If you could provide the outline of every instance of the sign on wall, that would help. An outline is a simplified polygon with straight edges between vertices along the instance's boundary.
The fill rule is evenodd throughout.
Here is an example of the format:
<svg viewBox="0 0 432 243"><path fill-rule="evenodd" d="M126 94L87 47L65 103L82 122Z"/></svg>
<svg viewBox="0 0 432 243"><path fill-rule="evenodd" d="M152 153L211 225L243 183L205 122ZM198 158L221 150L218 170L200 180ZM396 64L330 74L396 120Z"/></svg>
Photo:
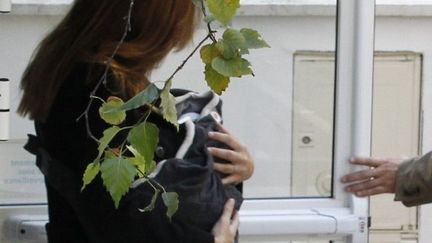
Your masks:
<svg viewBox="0 0 432 243"><path fill-rule="evenodd" d="M0 142L0 205L31 204L37 204L46 203L46 193L43 175L41 173L35 164L35 157L22 148L24 147L25 140L12 140L14 141Z"/></svg>

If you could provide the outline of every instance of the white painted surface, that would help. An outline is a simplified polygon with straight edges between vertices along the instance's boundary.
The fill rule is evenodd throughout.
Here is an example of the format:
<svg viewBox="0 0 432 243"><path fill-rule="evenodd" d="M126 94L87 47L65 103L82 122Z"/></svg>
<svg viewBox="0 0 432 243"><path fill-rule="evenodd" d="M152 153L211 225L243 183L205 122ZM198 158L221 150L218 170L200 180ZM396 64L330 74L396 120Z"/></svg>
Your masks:
<svg viewBox="0 0 432 243"><path fill-rule="evenodd" d="M12 125L10 129L10 139L19 139L26 138L28 133L33 133L33 125L25 119L21 118L15 113L20 99L19 84L21 76L34 50L38 43L47 32L61 17L35 16L16 16L0 15L0 29L1 33L0 44L0 51L1 55L0 62L0 77L9 78L10 82L10 105L11 113L10 118Z"/></svg>
<svg viewBox="0 0 432 243"><path fill-rule="evenodd" d="M330 16L334 15L336 0L241 0L242 5L239 11L239 16ZM432 2L428 0L376 0L377 8L375 13L379 16L432 16ZM12 0L12 15L55 15L64 14L70 6L71 0Z"/></svg>
<svg viewBox="0 0 432 243"><path fill-rule="evenodd" d="M10 108L10 82L6 79L2 80L0 80L0 110L9 110Z"/></svg>
<svg viewBox="0 0 432 243"><path fill-rule="evenodd" d="M380 53L375 61L374 99L373 122L372 145L372 155L378 157L414 156L418 155L419 149L420 90L421 84L421 55L414 53L405 53ZM370 239L370 243L387 243L400 242L402 237L408 234L415 236L417 231L417 207L406 208L400 203L393 202L394 195L388 194L371 197L371 209L372 223Z"/></svg>
<svg viewBox="0 0 432 243"><path fill-rule="evenodd" d="M0 0L0 12L10 12L11 10L11 1L9 0Z"/></svg>
<svg viewBox="0 0 432 243"><path fill-rule="evenodd" d="M4 141L9 139L9 132L10 112L10 83L8 79L4 78L3 77L0 81L0 141Z"/></svg>
<svg viewBox="0 0 432 243"><path fill-rule="evenodd" d="M6 112L0 112L0 141L4 141L9 140L10 135L10 112L8 111Z"/></svg>

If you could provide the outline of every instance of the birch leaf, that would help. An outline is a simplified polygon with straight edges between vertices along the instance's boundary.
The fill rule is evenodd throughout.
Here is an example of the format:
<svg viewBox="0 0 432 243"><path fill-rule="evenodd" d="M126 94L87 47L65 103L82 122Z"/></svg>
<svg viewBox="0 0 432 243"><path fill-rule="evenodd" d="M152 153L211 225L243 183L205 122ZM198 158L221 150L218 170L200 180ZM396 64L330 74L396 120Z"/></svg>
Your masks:
<svg viewBox="0 0 432 243"><path fill-rule="evenodd" d="M126 159L122 157L116 157L105 160L101 165L101 175L104 184L107 190L110 194L114 202L116 208L118 208L121 199L129 190L130 185L132 182L136 174L136 170L135 166Z"/></svg>
<svg viewBox="0 0 432 243"><path fill-rule="evenodd" d="M208 85L213 91L219 95L221 95L223 91L225 91L229 84L230 80L230 78L223 75L222 75L213 69L211 65L206 65L205 70L205 79Z"/></svg>
<svg viewBox="0 0 432 243"><path fill-rule="evenodd" d="M244 28L240 30L240 32L243 36L245 39L247 48L250 49L257 49L261 48L270 47L258 32L255 30L247 28Z"/></svg>
<svg viewBox="0 0 432 243"><path fill-rule="evenodd" d="M106 148L111 141L117 134L120 130L120 128L116 126L113 126L107 129L103 132L103 136L99 141L98 151L99 153L96 159L94 159L98 161L100 159Z"/></svg>
<svg viewBox="0 0 432 243"><path fill-rule="evenodd" d="M167 208L167 212L166 215L171 219L172 217L178 209L179 202L178 198L178 194L174 192L164 192L163 194L162 192L162 197L164 204Z"/></svg>
<svg viewBox="0 0 432 243"><path fill-rule="evenodd" d="M89 164L88 164L83 176L83 184L81 190L82 191L84 190L87 185L91 183L98 174L100 171L100 162L98 161L96 161Z"/></svg>
<svg viewBox="0 0 432 243"><path fill-rule="evenodd" d="M126 116L126 112L124 111L112 112L107 112L116 109L122 106L125 103L119 98L114 96L110 96L107 100L107 102L102 105L99 109L99 113L101 118L106 122L109 124L113 125L117 125L121 123L125 120Z"/></svg>
<svg viewBox="0 0 432 243"><path fill-rule="evenodd" d="M240 7L240 0L207 0L207 6L212 15L220 22L225 25L229 23L236 13L238 8Z"/></svg>
<svg viewBox="0 0 432 243"><path fill-rule="evenodd" d="M172 84L172 80L168 80L166 84L160 95L162 111L164 119L174 125L177 129L178 131L179 127L177 115L177 111L175 105L175 100L174 96L170 93L170 91Z"/></svg>
<svg viewBox="0 0 432 243"><path fill-rule="evenodd" d="M218 57L212 61L212 68L222 75L229 77L240 77L244 75L253 74L253 73L250 67L252 65L246 59L238 57L237 58L229 59L228 60Z"/></svg>
<svg viewBox="0 0 432 243"><path fill-rule="evenodd" d="M154 124L149 122L143 122L137 126L132 129L129 133L128 138L127 138L133 148L137 150L144 158L147 164L153 161L155 149L159 141L159 131L158 127Z"/></svg>
<svg viewBox="0 0 432 243"><path fill-rule="evenodd" d="M127 101L127 102L120 106L109 110L105 111L105 113L114 113L122 111L126 111L138 108L142 106L147 103L151 103L159 97L159 91L156 85L152 83L148 86L148 87Z"/></svg>

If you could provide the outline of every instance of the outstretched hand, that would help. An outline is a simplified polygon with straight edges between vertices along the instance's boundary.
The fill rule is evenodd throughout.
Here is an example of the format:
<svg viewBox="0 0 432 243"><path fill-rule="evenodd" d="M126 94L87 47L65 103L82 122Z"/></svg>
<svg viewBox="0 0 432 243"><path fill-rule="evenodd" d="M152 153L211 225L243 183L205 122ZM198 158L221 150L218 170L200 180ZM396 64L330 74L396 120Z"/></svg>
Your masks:
<svg viewBox="0 0 432 243"><path fill-rule="evenodd" d="M350 184L345 187L346 192L350 192L360 197L365 197L385 193L395 193L396 173L400 165L404 158L381 158L359 157L355 157L350 160L350 163L357 165L361 165L368 166L369 168L343 176L341 179L342 183Z"/></svg>
<svg viewBox="0 0 432 243"><path fill-rule="evenodd" d="M223 143L227 145L233 149L225 149L213 147L208 147L209 151L213 156L232 162L230 163L223 163L215 161L214 165L214 169L217 171L227 175L226 177L222 178L222 184L237 184L246 180L252 176L254 169L254 162L246 146L240 143L238 139L231 134L224 126L219 124L218 127L220 132L209 132L209 139L215 140Z"/></svg>

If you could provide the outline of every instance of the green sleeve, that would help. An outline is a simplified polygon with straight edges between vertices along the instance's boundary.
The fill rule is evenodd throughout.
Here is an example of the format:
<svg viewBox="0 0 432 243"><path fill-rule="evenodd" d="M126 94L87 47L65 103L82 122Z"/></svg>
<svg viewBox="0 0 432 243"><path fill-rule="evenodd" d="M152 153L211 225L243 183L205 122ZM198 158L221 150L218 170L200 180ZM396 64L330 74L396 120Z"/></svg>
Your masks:
<svg viewBox="0 0 432 243"><path fill-rule="evenodd" d="M430 152L421 157L413 158L406 161L401 164L398 170L396 175L395 192L395 201L401 201L404 205L409 207L432 202L432 152Z"/></svg>

